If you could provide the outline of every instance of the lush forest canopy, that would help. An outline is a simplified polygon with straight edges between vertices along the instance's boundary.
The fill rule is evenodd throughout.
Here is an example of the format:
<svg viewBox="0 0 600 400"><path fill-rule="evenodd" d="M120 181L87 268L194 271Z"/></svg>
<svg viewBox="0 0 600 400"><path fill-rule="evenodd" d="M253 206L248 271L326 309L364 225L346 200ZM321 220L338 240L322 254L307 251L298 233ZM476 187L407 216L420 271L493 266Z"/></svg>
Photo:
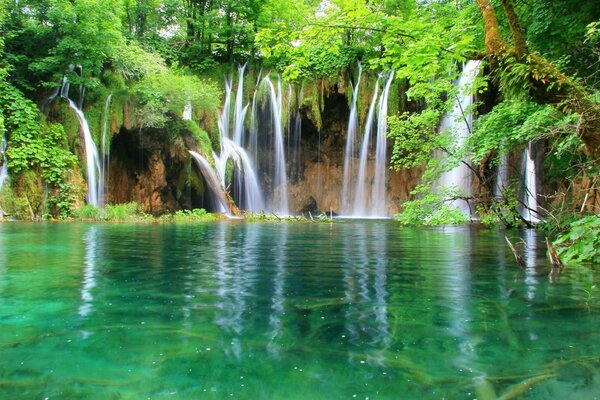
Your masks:
<svg viewBox="0 0 600 400"><path fill-rule="evenodd" d="M248 61L258 68L280 73L284 80L295 83L347 76L352 79L358 61L372 71L395 71L396 81L402 83L408 108L390 117L390 136L393 140L392 168L411 168L430 164L424 176L424 185L415 192L427 192L427 183L448 166L433 165L430 155L434 149L444 149L457 164L468 153L481 171L496 165L500 157L530 141L545 141L547 177L563 196L560 210L581 208L582 195L574 190L583 183L595 194L600 153L600 10L596 0L233 0L0 0L0 133L8 135L8 163L12 175L15 201L23 198L30 210L42 200L34 188L42 183L51 187L51 214L69 216L76 198L81 197L76 144L64 122L48 119L39 109L67 75L69 82L86 88L89 107L101 103L109 92L135 105L138 127L164 127L190 100L207 130L215 126L221 95L222 76L234 66ZM456 95L452 83L459 73L461 63L471 59L482 59L485 66L473 91L480 101L474 105L480 115L466 148L456 149L435 129ZM499 206L483 201L481 215L492 215ZM510 222L502 212L499 219Z"/></svg>

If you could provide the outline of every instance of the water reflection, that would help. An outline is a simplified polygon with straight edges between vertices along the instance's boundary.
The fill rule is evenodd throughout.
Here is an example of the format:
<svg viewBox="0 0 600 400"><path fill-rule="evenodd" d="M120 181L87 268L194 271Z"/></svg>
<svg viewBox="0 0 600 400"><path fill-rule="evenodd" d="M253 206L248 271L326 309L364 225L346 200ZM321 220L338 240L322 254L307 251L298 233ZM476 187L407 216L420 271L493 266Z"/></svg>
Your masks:
<svg viewBox="0 0 600 400"><path fill-rule="evenodd" d="M367 344L373 348L382 350L390 346L391 342L390 329L388 319L388 307L387 268L389 261L389 256L387 252L387 226L383 224L370 225L362 224L357 224L352 235L343 235L343 252L345 263L343 267L344 297L347 306L345 316L345 328L347 332L349 343L354 345ZM386 360L382 353L372 353L370 361L382 365Z"/></svg>
<svg viewBox="0 0 600 400"><path fill-rule="evenodd" d="M85 244L85 262L82 283L80 295L82 302L79 308L78 313L82 318L86 318L92 311L94 297L92 291L96 286L97 265L96 267L97 250L99 235L99 226L91 226L84 236L83 240Z"/></svg>
<svg viewBox="0 0 600 400"><path fill-rule="evenodd" d="M215 223L185 226L146 225L140 226L65 224L0 226L0 257L0 371L8 385L0 386L0 398L80 397L85 398L168 397L187 398L310 398L472 398L486 390L499 399L515 388L527 386L526 398L596 398L600 380L598 354L599 298L586 298L583 289L598 283L598 271L567 269L558 283L550 283L540 237L517 231L504 232L467 228L407 229L380 222L332 224ZM524 254L529 263L526 271L519 270L504 241L504 235L521 236L529 245ZM94 335L87 340L84 329Z"/></svg>
<svg viewBox="0 0 600 400"><path fill-rule="evenodd" d="M255 225L244 225L244 229L232 229L230 224L224 222L217 225L215 244L214 278L216 283L216 296L217 296L215 324L221 328L226 335L227 341L222 343L224 351L231 356L239 359L242 354L242 344L240 339L244 332L244 318L247 312L247 302L253 295L253 289L257 265L256 258L257 254L256 250L259 238Z"/></svg>
<svg viewBox="0 0 600 400"><path fill-rule="evenodd" d="M278 230L278 238L275 244L275 251L273 263L274 267L273 278L272 282L273 288L273 292L271 300L271 312L269 320L269 324L270 332L268 333L269 341L267 347L268 351L274 356L279 356L280 351L276 341L281 338L283 328L282 317L285 313L284 305L285 297L284 289L285 281L286 264L287 260L286 255L288 232L288 227L285 225Z"/></svg>

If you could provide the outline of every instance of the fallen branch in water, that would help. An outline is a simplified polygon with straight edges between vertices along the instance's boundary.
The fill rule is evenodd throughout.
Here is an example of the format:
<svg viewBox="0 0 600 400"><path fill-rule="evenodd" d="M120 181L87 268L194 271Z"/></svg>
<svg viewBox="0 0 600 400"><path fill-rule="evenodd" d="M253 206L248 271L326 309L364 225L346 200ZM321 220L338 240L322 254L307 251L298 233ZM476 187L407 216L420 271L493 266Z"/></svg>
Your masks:
<svg viewBox="0 0 600 400"><path fill-rule="evenodd" d="M563 263L560 259L556 250L547 237L546 238L546 243L548 250L552 267L551 275L557 275L561 273L564 268L564 264Z"/></svg>
<svg viewBox="0 0 600 400"><path fill-rule="evenodd" d="M535 385L539 383L548 379L555 378L557 374L546 374L533 377L525 380L509 387L497 400L509 400L514 399L521 395Z"/></svg>
<svg viewBox="0 0 600 400"><path fill-rule="evenodd" d="M524 269L526 268L526 264L523 258L516 250L512 243L508 238L509 237L505 236L505 239L509 246L516 260L516 261L520 268Z"/></svg>

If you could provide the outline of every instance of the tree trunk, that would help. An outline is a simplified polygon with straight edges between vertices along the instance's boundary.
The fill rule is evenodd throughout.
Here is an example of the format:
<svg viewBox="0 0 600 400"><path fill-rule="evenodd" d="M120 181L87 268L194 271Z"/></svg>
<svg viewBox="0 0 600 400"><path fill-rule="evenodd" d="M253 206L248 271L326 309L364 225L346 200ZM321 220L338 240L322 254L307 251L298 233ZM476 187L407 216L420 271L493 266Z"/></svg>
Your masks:
<svg viewBox="0 0 600 400"><path fill-rule="evenodd" d="M510 27L514 45L516 55L520 58L528 54L529 52L528 47L526 41L526 36L525 31L518 17L515 10L513 0L501 0L504 11L507 16Z"/></svg>
<svg viewBox="0 0 600 400"><path fill-rule="evenodd" d="M500 36L498 20L495 11L489 0L477 0L484 20L485 40L488 60L493 73L501 79L503 74L508 75L513 70L512 77L521 75L520 79L527 82L529 94L535 101L541 104L552 104L565 113L579 115L578 133L585 147L585 152L594 159L600 160L600 105L592 100L586 89L570 77L559 71L554 65L539 54L529 54L525 41L525 34L513 6L512 0L501 0L508 17L515 48L510 46ZM524 75L521 71L526 71Z"/></svg>

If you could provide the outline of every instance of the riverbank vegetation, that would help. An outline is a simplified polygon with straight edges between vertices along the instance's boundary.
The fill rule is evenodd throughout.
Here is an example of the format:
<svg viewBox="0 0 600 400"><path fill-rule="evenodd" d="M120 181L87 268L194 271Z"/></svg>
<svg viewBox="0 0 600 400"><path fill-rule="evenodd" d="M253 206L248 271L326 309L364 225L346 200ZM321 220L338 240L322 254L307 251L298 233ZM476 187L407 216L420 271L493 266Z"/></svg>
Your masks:
<svg viewBox="0 0 600 400"><path fill-rule="evenodd" d="M276 72L286 82L304 88L304 99L294 99L318 130L322 130L323 95L334 86L350 100L351 84L356 78L357 61L369 72L396 71L389 109L390 167L422 172L421 183L411 190L411 201L402 204L399 219L403 224L463 223L467 219L451 206L454 199L469 201L482 223L509 226L535 225L524 216L522 173L513 171L502 185L497 184L497 171L506 159L519 166L524 148L535 148L543 193L539 195L540 206L530 211L536 220L543 220L568 259L583 260L569 251L588 254L583 259L597 262L596 243L578 244L597 229L600 198L598 177L600 173L600 12L595 1L532 0L525 3L513 0L439 1L399 0L261 1L100 0L0 1L0 138L6 137L7 145L0 162L7 165L9 181L0 187L0 207L13 216L26 219L61 218L119 219L118 215L137 214L126 205L107 205L103 212L84 205L87 191L84 141L70 101L85 112L95 143L110 155L111 139L103 139L103 132L114 138L126 131L138 132L139 139L169 141L184 149L198 150L214 163L210 153L221 148L218 131L223 76L230 75L237 65L249 62L251 80ZM440 121L462 94L455 83L466 60L482 60L476 82L467 89L477 100L461 113L476 116L466 143L456 146L455 132L439 130ZM465 162L473 172L475 190L468 196L452 187L437 191L434 184L443 173ZM195 211L180 210L171 219L204 219ZM366 90L357 101L364 106L358 118L363 123L370 99ZM204 184L180 176L174 178L201 191ZM192 114L184 121L181 113L188 106Z"/></svg>

